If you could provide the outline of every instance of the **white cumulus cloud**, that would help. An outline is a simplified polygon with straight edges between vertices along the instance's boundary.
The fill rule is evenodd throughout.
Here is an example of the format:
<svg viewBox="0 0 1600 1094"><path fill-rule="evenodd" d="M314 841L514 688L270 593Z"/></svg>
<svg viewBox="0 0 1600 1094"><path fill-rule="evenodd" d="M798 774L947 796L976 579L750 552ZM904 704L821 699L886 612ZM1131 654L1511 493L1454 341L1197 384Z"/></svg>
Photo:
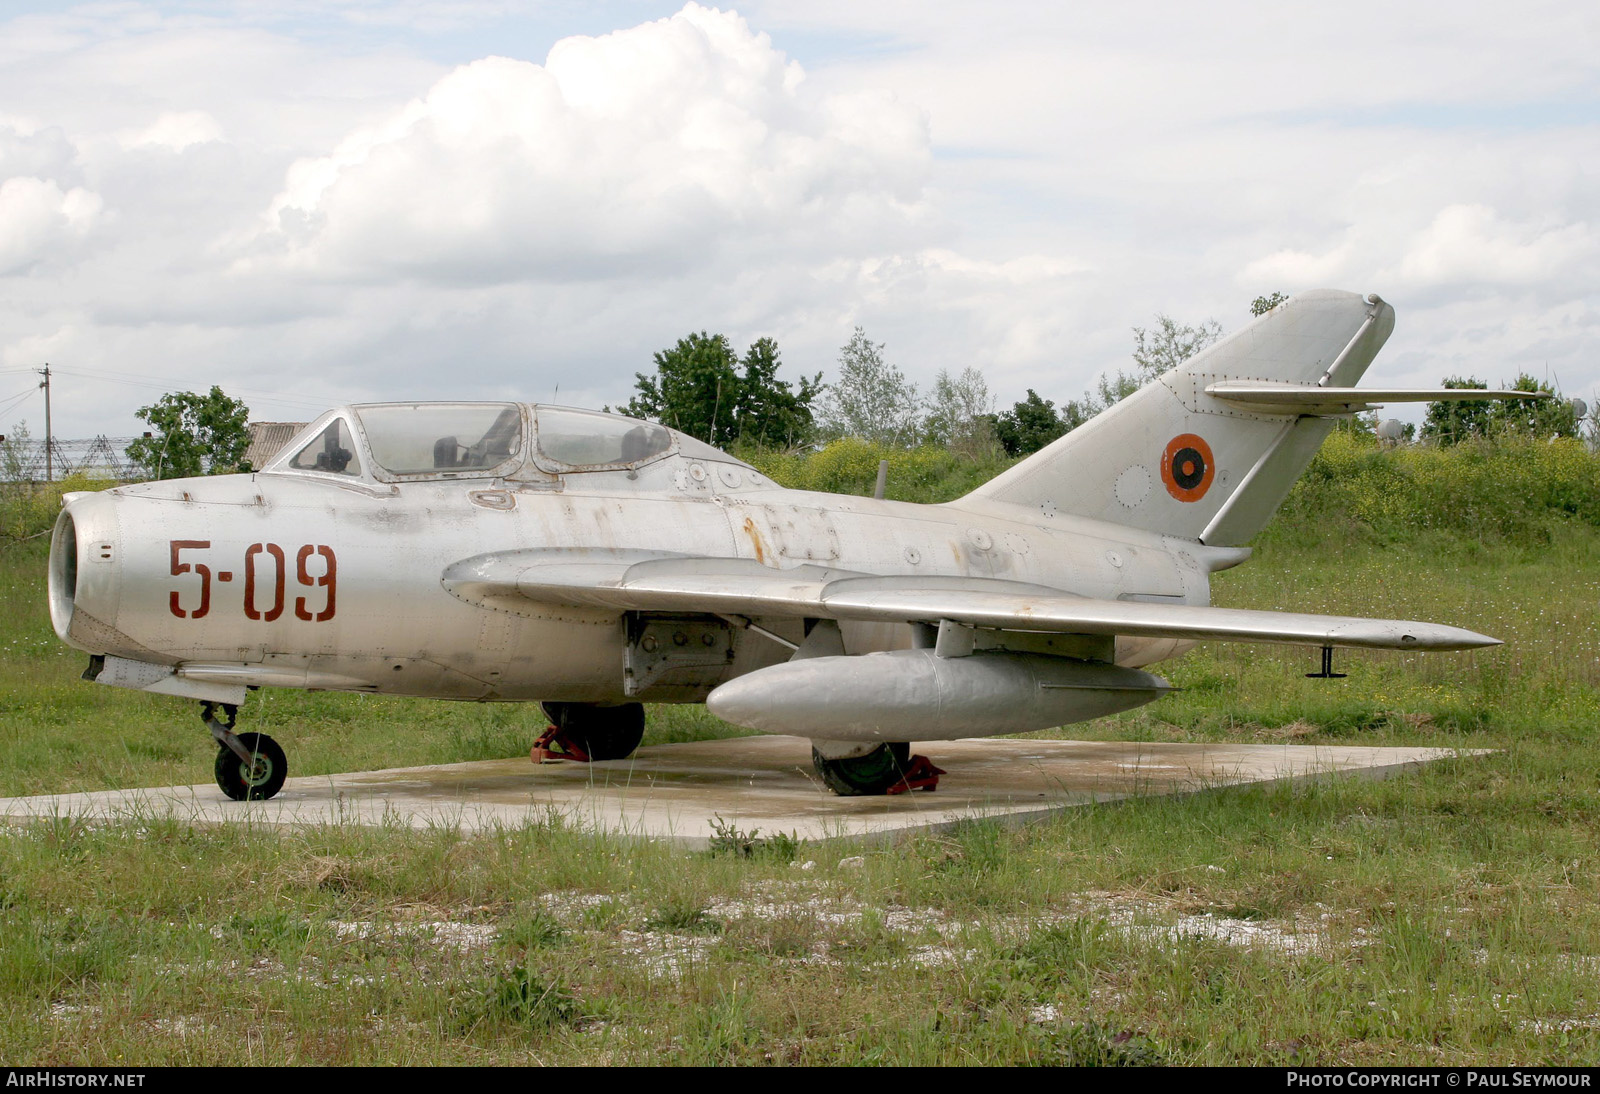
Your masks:
<svg viewBox="0 0 1600 1094"><path fill-rule="evenodd" d="M1266 284L1301 286L1341 283L1347 276L1353 255L1353 247L1346 241L1323 253L1318 253L1286 248L1249 263L1237 278L1240 283L1249 285Z"/></svg>
<svg viewBox="0 0 1600 1094"><path fill-rule="evenodd" d="M119 143L126 148L154 147L175 151L181 151L193 145L222 139L222 130L215 118L203 111L164 112L147 126L126 130L118 135Z"/></svg>
<svg viewBox="0 0 1600 1094"><path fill-rule="evenodd" d="M0 17L0 364L61 369L54 414L68 436L137 431L132 409L165 391L221 384L264 417L293 417L345 399L539 397L590 405L623 403L654 352L692 329L779 340L787 374L828 370L857 323L922 385L943 368L980 367L1004 406L1032 388L1059 404L1129 361L1130 331L1159 313L1238 326L1256 295L1326 286L1381 293L1399 309L1399 326L1368 380L1407 385L1468 373L1499 383L1524 368L1588 395L1600 384L1600 143L1589 3L1537 0L1511 24L1499 6L1471 0L1398 22L1384 0L1355 0L1336 11L1248 5L991 5L981 12L949 0L741 2L738 15L668 0L641 6L532 4L514 0L364 0L203 5L121 0ZM90 382L70 369L117 371L122 383Z"/></svg>
<svg viewBox="0 0 1600 1094"><path fill-rule="evenodd" d="M64 190L55 180L19 175L0 183L0 275L23 273L58 254L76 248L91 231L102 212L103 203L98 194L79 186Z"/></svg>
<svg viewBox="0 0 1600 1094"><path fill-rule="evenodd" d="M1484 204L1455 204L1442 209L1425 231L1421 232L1401 260L1398 272L1407 282L1425 285L1475 283L1530 283L1568 276L1582 259L1595 260L1596 241L1587 223L1551 224L1508 221Z"/></svg>
<svg viewBox="0 0 1600 1094"><path fill-rule="evenodd" d="M556 43L543 65L494 56L457 68L393 117L352 133L327 155L295 162L254 244L306 271L325 276L397 274L450 282L487 283L683 272L728 255L862 254L904 236L927 218L922 188L932 157L923 114L882 91L807 94L802 70L736 14L689 4L672 17L599 37L572 37Z"/></svg>

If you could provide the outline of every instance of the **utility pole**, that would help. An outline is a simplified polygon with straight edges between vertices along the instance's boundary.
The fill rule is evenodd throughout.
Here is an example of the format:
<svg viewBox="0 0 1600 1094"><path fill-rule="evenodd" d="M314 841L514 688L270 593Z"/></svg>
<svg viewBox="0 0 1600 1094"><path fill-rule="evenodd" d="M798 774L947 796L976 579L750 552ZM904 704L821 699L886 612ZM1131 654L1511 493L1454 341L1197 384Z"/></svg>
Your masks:
<svg viewBox="0 0 1600 1094"><path fill-rule="evenodd" d="M50 367L47 362L41 372L44 380L38 386L44 390L45 402L46 428L46 460L47 482L53 481L53 439L51 423L51 402Z"/></svg>

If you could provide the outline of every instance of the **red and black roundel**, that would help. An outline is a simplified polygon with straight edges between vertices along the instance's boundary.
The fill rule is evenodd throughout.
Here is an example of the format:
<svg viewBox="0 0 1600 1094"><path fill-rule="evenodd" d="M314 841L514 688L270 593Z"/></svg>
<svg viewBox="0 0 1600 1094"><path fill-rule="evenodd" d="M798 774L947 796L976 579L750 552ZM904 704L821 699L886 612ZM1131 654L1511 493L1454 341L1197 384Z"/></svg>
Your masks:
<svg viewBox="0 0 1600 1094"><path fill-rule="evenodd" d="M1182 502L1194 502L1200 500L1207 492L1215 476L1213 454L1206 441L1196 434L1183 434L1175 437L1167 444L1161 463L1161 478L1171 496Z"/></svg>

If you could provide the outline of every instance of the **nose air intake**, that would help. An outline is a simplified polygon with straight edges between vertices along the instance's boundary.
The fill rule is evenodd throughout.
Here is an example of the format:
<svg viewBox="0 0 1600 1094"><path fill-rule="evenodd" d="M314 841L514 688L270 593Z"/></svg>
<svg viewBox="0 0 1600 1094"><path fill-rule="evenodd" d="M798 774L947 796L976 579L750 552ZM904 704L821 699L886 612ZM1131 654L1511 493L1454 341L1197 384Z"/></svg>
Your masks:
<svg viewBox="0 0 1600 1094"><path fill-rule="evenodd" d="M58 636L64 641L70 642L69 633L74 613L78 581L79 563L78 540L76 523L70 511L62 511L53 530L48 569L48 600L52 624Z"/></svg>
<svg viewBox="0 0 1600 1094"><path fill-rule="evenodd" d="M47 599L53 628L65 644L93 654L115 654L158 661L167 660L151 652L116 628L122 594L118 499L102 491L67 494L64 507L53 529L47 573Z"/></svg>

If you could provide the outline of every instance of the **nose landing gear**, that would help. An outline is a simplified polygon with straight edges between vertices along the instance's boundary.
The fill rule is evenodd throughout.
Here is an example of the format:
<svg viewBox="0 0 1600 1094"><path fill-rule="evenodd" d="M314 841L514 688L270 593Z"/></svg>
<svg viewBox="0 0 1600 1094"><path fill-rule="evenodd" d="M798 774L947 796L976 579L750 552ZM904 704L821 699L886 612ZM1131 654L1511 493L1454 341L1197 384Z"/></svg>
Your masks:
<svg viewBox="0 0 1600 1094"><path fill-rule="evenodd" d="M226 796L235 801L270 799L280 791L287 776L287 757L276 741L268 735L254 732L239 734L234 732L238 710L237 705L202 702L201 716L220 746L214 769L216 783Z"/></svg>
<svg viewBox="0 0 1600 1094"><path fill-rule="evenodd" d="M911 754L908 742L885 743L860 756L844 758L829 758L813 746L813 765L826 786L841 796L897 795L915 790L937 790L939 776L945 773L924 756Z"/></svg>

